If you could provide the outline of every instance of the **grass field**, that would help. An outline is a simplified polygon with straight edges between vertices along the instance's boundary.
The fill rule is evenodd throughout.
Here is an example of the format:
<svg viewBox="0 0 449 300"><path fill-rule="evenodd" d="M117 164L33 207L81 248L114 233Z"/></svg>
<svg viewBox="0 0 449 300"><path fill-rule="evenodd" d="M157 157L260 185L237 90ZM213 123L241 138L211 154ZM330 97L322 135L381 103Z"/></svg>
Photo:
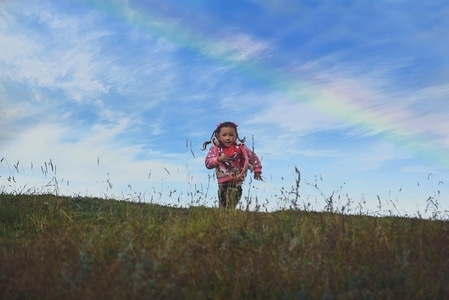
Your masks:
<svg viewBox="0 0 449 300"><path fill-rule="evenodd" d="M176 208L147 203L86 198L74 198L51 195L19 195L1 194L0 199L0 299L445 299L449 298L449 221L412 218L386 217L292 210L272 212L231 211L202 207Z"/></svg>

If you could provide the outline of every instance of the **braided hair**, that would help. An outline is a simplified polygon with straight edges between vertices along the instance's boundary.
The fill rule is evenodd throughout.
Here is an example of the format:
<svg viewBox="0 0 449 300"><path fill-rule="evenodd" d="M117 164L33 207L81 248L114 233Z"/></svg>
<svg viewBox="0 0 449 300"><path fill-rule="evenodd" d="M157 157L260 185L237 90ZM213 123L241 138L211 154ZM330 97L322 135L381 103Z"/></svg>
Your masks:
<svg viewBox="0 0 449 300"><path fill-rule="evenodd" d="M203 144L202 151L206 150L207 145L211 144L211 143L216 146L219 146L218 135L223 127L229 127L234 128L235 131L237 136L236 143L239 144L244 143L246 139L245 137L241 139L239 138L237 128L237 124L233 122L227 121L228 122L219 123L216 128L213 132L209 141L205 141Z"/></svg>

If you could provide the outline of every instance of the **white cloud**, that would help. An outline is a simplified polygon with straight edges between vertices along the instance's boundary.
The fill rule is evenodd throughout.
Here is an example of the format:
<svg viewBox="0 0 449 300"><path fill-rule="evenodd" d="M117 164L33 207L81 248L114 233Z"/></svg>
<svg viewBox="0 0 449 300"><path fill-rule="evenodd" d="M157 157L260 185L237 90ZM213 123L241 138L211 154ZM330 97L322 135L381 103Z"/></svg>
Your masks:
<svg viewBox="0 0 449 300"><path fill-rule="evenodd" d="M278 126L282 128L282 132L290 132L296 134L296 136L305 135L319 131L324 131L333 129L344 128L343 124L340 121L334 120L327 115L305 103L301 103L300 100L295 101L296 99L291 100L279 95L271 95L272 101L267 101L261 112L251 117L249 124L259 124L263 123L274 124L271 126Z"/></svg>
<svg viewBox="0 0 449 300"><path fill-rule="evenodd" d="M101 69L96 59L98 51L95 45L97 40L108 33L97 30L86 30L90 20L77 18L64 14L51 14L46 11L29 13L29 18L41 23L40 26L44 27L44 31L24 30L15 20L2 27L3 34L0 35L1 44L9 45L0 49L0 63L8 67L2 70L3 76L17 82L27 83L33 86L54 90L61 89L71 98L77 101L83 101L87 95L94 93L105 93L106 87L96 77Z"/></svg>
<svg viewBox="0 0 449 300"><path fill-rule="evenodd" d="M0 58L2 63L8 65L12 62L16 62L24 57L28 56L32 53L36 46L32 41L16 35L11 35L8 33L0 33L0 40L2 45L9 45L6 47L0 47ZM2 73L6 71L7 70L3 70Z"/></svg>
<svg viewBox="0 0 449 300"><path fill-rule="evenodd" d="M41 124L20 134L2 151L2 155L5 159L0 169L0 178L3 182L0 186L4 187L11 183L6 182L8 176L14 176L18 187L21 182L26 183L31 188L34 184L36 189L41 189L53 176L62 184L59 188L61 193L72 195L78 193L97 196L110 195L119 195L124 191L129 190L128 183L136 191L143 192L154 187L158 188L164 181L167 186L181 186L186 187L187 182L195 184L202 175L195 171L196 167L186 169L186 162L190 160L189 155L185 154L158 154L154 159L136 160L136 156L140 155L143 151L140 145L118 145L114 138L124 129L119 121L117 126L110 128L97 125L88 132L84 132L76 142L62 142L67 135L80 134L58 124ZM20 162L19 172L14 171L13 166L16 162ZM49 171L47 175L43 173L41 167ZM50 171L50 159L52 163L52 168Z"/></svg>
<svg viewBox="0 0 449 300"><path fill-rule="evenodd" d="M9 141L14 138L25 128L31 126L31 120L34 118L39 118L42 111L45 111L45 105L38 106L34 103L27 102L22 99L16 99L12 103L9 101L7 93L2 85L0 83L0 102L1 110L0 125L0 150L2 150Z"/></svg>
<svg viewBox="0 0 449 300"><path fill-rule="evenodd" d="M211 55L214 57L223 58L232 61L242 62L254 60L258 60L261 56L266 54L273 47L265 41L257 39L248 34L241 32L235 32L229 33L220 33L217 40L212 43L209 41L207 46Z"/></svg>

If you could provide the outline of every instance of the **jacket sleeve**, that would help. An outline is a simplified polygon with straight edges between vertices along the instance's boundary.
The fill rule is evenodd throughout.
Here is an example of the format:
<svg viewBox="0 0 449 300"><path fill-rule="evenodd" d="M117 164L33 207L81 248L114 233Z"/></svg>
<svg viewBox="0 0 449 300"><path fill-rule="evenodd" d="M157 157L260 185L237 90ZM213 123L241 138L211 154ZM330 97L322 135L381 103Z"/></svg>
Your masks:
<svg viewBox="0 0 449 300"><path fill-rule="evenodd" d="M262 171L262 166L260 160L256 154L256 153L252 151L245 145L245 147L243 148L246 152L249 159L249 164L252 166L253 172L257 173L261 173Z"/></svg>
<svg viewBox="0 0 449 300"><path fill-rule="evenodd" d="M217 147L216 146L212 146L209 151L205 159L205 165L207 169L212 169L217 167L219 163L218 160L219 152Z"/></svg>

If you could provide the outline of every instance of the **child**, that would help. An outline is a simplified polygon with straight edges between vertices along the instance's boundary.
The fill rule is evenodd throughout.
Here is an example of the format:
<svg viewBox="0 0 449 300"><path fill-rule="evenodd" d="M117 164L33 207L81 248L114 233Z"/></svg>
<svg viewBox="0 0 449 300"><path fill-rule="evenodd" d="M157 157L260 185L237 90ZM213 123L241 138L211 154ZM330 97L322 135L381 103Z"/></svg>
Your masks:
<svg viewBox="0 0 449 300"><path fill-rule="evenodd" d="M230 208L235 209L242 195L242 184L247 174L248 169L254 172L254 178L261 181L261 171L262 167L259 159L256 154L244 145L245 138L240 139L237 130L237 124L230 122L219 123L213 133L210 141L206 141L203 145L203 150L205 150L208 144L213 143L205 159L205 166L209 169L215 169L218 185L218 189L219 207Z"/></svg>

